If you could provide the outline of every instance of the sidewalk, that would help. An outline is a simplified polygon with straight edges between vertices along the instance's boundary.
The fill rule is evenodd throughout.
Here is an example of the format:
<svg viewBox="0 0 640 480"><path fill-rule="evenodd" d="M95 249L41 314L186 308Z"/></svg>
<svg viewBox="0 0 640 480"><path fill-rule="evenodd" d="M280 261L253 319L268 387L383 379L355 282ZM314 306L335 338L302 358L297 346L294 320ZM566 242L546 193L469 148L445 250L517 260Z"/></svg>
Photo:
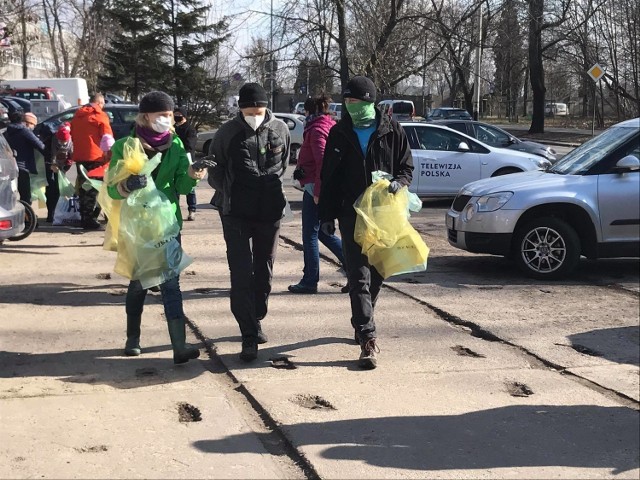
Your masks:
<svg viewBox="0 0 640 480"><path fill-rule="evenodd" d="M247 419L261 412L303 456L311 477L332 478L605 478L638 478L638 414L605 396L564 377L511 346L478 338L441 320L431 310L391 288L384 288L376 311L381 348L379 369L361 372L355 364L360 348L353 343L348 296L339 292L344 280L334 264L323 261L318 295L291 295L286 287L300 279L303 253L294 245L300 240L299 193L287 189L297 217L282 227L269 314L263 324L270 341L259 348L259 360L249 365L238 360L240 347L238 327L229 310L229 284L224 242L217 213L205 205L213 192L204 184L198 188L199 211L195 222L185 222L182 244L195 261L181 278L187 313L197 327L198 338L212 343L216 356L240 385L228 386L206 358L174 368L158 295L149 297L143 320L143 356L125 359L120 353L124 343L124 280L111 273L115 255L102 250L100 233L73 234L57 228L39 232L0 251L0 301L3 306L0 351L0 478L289 478L303 475L268 450L269 432ZM177 404L183 401L200 409L202 421L179 423ZM237 404L236 390L245 390L256 411L249 412ZM458 302L464 302L464 290L458 290Z"/></svg>

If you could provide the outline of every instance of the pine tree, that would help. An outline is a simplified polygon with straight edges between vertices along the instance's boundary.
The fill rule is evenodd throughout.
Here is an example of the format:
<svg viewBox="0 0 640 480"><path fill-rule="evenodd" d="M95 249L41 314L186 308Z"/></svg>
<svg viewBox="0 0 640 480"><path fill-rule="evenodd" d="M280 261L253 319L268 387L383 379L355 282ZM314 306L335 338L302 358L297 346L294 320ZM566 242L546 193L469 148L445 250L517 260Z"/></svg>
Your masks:
<svg viewBox="0 0 640 480"><path fill-rule="evenodd" d="M99 88L104 91L125 91L132 101L137 102L140 96L149 91L162 88L170 77L170 66L166 61L163 51L164 47L159 18L163 14L154 0L113 0L106 13L116 32L103 62L103 71L98 80Z"/></svg>
<svg viewBox="0 0 640 480"><path fill-rule="evenodd" d="M213 57L217 54L219 44L227 38L226 31L228 26L225 20L210 25L207 20L210 7L200 0L161 0L155 4L162 11L160 18L162 23L161 30L166 36L165 40L172 63L172 83L167 83L167 87L175 96L178 104L182 105L194 100L194 93L199 95L208 91L215 82L207 73L208 68Z"/></svg>

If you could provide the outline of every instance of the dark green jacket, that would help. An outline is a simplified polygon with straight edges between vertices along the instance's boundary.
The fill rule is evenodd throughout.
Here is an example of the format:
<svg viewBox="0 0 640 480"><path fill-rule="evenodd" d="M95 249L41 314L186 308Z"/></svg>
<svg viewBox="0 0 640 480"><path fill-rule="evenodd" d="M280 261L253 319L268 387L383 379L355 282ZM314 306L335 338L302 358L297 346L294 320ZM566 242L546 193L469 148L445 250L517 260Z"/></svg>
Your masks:
<svg viewBox="0 0 640 480"><path fill-rule="evenodd" d="M152 174L156 187L165 194L172 204L175 213L181 227L182 221L181 211L178 205L178 194L185 195L189 194L199 181L191 178L188 174L190 162L182 142L178 136L174 133L173 138L173 143L169 149L162 153L162 159L159 165ZM112 156L109 168L114 168L118 161L123 158L123 147L129 135L115 142L111 150ZM123 199L115 185L108 187L108 192L111 198L118 199Z"/></svg>

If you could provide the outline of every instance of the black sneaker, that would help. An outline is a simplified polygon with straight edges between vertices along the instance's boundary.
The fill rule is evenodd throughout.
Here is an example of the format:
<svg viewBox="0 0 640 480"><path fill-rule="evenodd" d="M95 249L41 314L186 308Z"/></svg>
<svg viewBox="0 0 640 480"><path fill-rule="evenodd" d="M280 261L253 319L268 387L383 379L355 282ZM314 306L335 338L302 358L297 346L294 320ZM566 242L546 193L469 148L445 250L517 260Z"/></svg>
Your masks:
<svg viewBox="0 0 640 480"><path fill-rule="evenodd" d="M361 354L359 360L359 367L363 369L375 369L377 366L377 358L376 354L380 351L376 343L376 338L369 338L361 347Z"/></svg>
<svg viewBox="0 0 640 480"><path fill-rule="evenodd" d="M239 355L240 359L246 362L250 362L257 359L257 355L258 349L256 341L243 341L241 353Z"/></svg>
<svg viewBox="0 0 640 480"><path fill-rule="evenodd" d="M299 283L288 286L288 290L292 293L301 294L316 294L317 292L317 287L311 287L303 285Z"/></svg>

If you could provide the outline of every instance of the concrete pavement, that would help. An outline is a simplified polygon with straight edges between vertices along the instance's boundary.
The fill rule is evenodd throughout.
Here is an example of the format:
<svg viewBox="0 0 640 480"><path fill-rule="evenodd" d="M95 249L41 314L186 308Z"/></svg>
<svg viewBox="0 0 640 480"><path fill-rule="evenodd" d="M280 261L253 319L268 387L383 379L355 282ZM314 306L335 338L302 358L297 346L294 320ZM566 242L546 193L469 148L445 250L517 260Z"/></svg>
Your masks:
<svg viewBox="0 0 640 480"><path fill-rule="evenodd" d="M5 478L314 478L638 478L639 416L634 404L555 370L539 358L546 356L526 320L539 314L523 312L519 322L485 314L477 305L491 306L497 298L490 288L472 293L484 296L472 305L467 301L463 278L429 264L439 281L450 276L451 283L429 283L431 270L405 282L391 281L383 291L376 311L380 340L380 368L363 372L354 365L360 349L352 341L348 296L338 291L345 282L336 265L323 260L318 295L291 295L285 287L301 278L302 255L295 244L300 238L299 214L282 228L269 314L263 325L271 341L261 347L257 363L239 362L239 330L229 310L225 248L217 213L204 205L213 192L204 184L198 188L199 211L196 222L184 223L183 244L195 261L181 278L187 312L196 327L190 341L204 340L215 357L173 367L159 296L149 297L143 320L143 355L137 359L120 356L124 341L124 291L128 282L112 273L114 254L102 251L99 232L79 233L44 227L22 242L4 244L0 250L0 303L3 309L0 331L0 477ZM477 317L507 338L507 342L491 341L468 328L444 321L429 301L462 318ZM574 369L608 367L604 359L600 362L573 362ZM621 295L620 311L623 318L633 309L634 301ZM630 359L628 388L632 389L637 370ZM300 194L288 190L295 211ZM441 239L427 235L427 243L437 244Z"/></svg>

